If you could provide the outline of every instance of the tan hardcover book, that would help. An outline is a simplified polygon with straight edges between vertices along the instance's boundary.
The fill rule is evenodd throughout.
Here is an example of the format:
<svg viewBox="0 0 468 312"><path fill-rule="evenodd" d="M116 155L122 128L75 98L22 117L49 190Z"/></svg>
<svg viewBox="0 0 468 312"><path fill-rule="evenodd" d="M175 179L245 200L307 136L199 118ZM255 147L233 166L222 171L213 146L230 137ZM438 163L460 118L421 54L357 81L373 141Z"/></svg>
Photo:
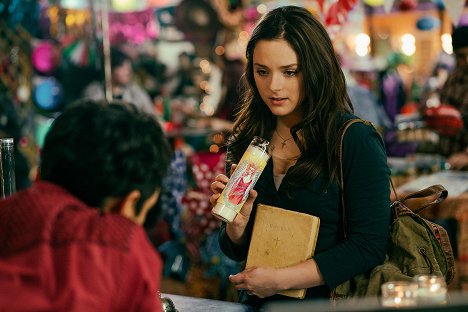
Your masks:
<svg viewBox="0 0 468 312"><path fill-rule="evenodd" d="M314 253L320 225L320 219L315 216L267 205L259 204L257 208L251 240L246 263L246 268L257 266L266 266L278 268L291 266L302 262L312 257ZM280 294L291 297L302 299L305 297L306 289L299 289L295 290L288 290L280 292Z"/></svg>

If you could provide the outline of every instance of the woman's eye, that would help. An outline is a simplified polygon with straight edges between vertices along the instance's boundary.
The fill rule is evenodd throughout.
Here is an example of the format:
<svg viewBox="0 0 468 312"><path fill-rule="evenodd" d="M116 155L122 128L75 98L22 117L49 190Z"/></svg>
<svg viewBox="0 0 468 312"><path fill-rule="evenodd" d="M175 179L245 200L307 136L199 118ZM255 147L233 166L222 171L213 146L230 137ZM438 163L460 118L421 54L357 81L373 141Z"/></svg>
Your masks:
<svg viewBox="0 0 468 312"><path fill-rule="evenodd" d="M295 70L289 70L285 72L285 75L289 77L292 77L296 75L297 73L297 71Z"/></svg>
<svg viewBox="0 0 468 312"><path fill-rule="evenodd" d="M259 69L256 71L258 75L262 76L266 76L268 74L266 70L260 69Z"/></svg>

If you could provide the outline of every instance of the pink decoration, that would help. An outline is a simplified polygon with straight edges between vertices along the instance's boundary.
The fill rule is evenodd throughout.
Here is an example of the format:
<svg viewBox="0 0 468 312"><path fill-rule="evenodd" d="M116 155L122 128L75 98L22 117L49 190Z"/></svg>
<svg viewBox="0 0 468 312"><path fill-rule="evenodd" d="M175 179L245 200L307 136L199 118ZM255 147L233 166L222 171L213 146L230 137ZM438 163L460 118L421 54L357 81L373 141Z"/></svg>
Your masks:
<svg viewBox="0 0 468 312"><path fill-rule="evenodd" d="M245 22L244 25L244 30L248 32L247 33L251 34L260 16L256 7L250 7L246 9L245 8L244 13Z"/></svg>
<svg viewBox="0 0 468 312"><path fill-rule="evenodd" d="M256 7L248 7L250 8L246 8L244 14L246 21L251 21L255 22L258 21L259 17L259 15L258 11Z"/></svg>
<svg viewBox="0 0 468 312"><path fill-rule="evenodd" d="M330 3L323 0L318 1L323 17L324 16L325 23L327 26L338 25L342 25L346 21L349 11L357 4L358 0L339 0L335 2Z"/></svg>
<svg viewBox="0 0 468 312"><path fill-rule="evenodd" d="M50 74L56 68L59 63L59 55L58 51L52 42L48 41L43 41L38 43L34 49L32 55L32 63L35 69L39 72L43 74Z"/></svg>
<svg viewBox="0 0 468 312"><path fill-rule="evenodd" d="M139 12L121 13L109 13L109 36L111 44L116 44L124 42L130 42L136 44L140 44L147 40L151 40L157 38L158 28L154 14L154 10L152 8Z"/></svg>

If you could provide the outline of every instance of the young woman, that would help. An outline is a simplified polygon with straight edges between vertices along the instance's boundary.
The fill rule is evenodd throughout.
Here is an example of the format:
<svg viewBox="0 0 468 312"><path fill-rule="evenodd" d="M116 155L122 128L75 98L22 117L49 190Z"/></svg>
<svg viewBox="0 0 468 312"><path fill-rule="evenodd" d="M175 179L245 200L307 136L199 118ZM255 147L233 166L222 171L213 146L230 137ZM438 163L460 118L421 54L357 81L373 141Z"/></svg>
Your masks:
<svg viewBox="0 0 468 312"><path fill-rule="evenodd" d="M271 300L292 299L277 294L280 290L308 288L306 298L328 298L332 289L352 277L366 271L383 262L385 256L390 218L390 197L389 174L383 141L374 128L361 123L355 123L347 130L343 145L344 196L346 211L346 239L344 239L340 203L340 193L337 180L339 172L338 145L341 127L346 120L355 118L346 89L345 80L328 34L320 22L304 8L287 6L275 9L266 14L254 29L246 51L247 60L246 76L249 87L234 125L233 133L228 144L227 169L229 174L232 164L238 163L243 153L254 136L259 136L271 141L272 156L245 205L232 223L223 225L219 234L219 242L223 252L234 260L241 261L246 259L257 203L261 203L319 216L321 223L314 258L287 268L276 269L268 267L250 268L230 277L230 281L241 291L240 301L258 307ZM211 201L213 205L229 179L227 175L219 175L212 184Z"/></svg>

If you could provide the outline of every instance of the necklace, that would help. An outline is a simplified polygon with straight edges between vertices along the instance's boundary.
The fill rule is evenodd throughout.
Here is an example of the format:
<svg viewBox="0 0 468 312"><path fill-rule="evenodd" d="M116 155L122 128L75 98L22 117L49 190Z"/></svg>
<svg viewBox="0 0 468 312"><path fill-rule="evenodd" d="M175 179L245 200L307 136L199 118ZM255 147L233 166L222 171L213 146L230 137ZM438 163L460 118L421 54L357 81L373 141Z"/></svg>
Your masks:
<svg viewBox="0 0 468 312"><path fill-rule="evenodd" d="M283 150L285 146L287 141L291 140L292 139L293 139L292 135L290 138L284 139L275 128L275 131L282 141L281 143L281 147Z"/></svg>

